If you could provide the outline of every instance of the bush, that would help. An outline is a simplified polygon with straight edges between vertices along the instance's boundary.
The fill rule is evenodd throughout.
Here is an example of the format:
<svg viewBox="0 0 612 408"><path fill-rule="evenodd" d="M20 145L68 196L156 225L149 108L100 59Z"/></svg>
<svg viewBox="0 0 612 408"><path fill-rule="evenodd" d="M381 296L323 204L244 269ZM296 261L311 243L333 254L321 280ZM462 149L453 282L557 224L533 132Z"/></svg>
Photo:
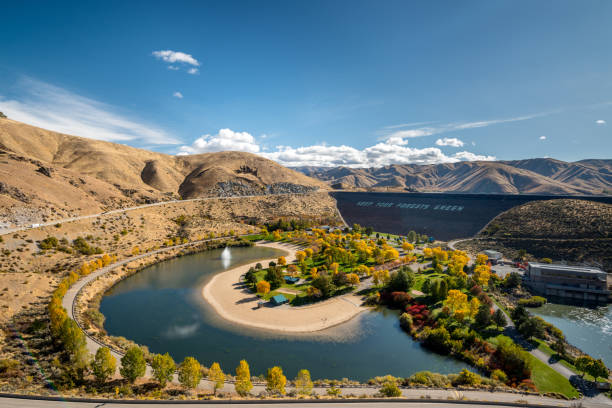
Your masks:
<svg viewBox="0 0 612 408"><path fill-rule="evenodd" d="M400 317L399 322L400 320L400 326L405 330L410 331L411 328L413 323L413 320L411 315L407 313L403 313Z"/></svg>
<svg viewBox="0 0 612 408"><path fill-rule="evenodd" d="M533 296L533 297L521 299L518 302L518 304L527 307L538 307L542 306L547 303L547 299L543 297L539 296Z"/></svg>
<svg viewBox="0 0 612 408"><path fill-rule="evenodd" d="M59 244L58 238L51 236L48 237L40 241L38 245L40 249L45 250L56 248Z"/></svg>
<svg viewBox="0 0 612 408"><path fill-rule="evenodd" d="M444 354L448 354L451 349L451 338L449 333L445 327L439 327L441 328L433 329L425 328L422 333L422 335L424 338L424 345L429 348L440 353Z"/></svg>
<svg viewBox="0 0 612 408"><path fill-rule="evenodd" d="M460 385L477 385L482 382L482 378L477 374L470 371L464 368L454 380L452 384L455 386Z"/></svg>
<svg viewBox="0 0 612 408"><path fill-rule="evenodd" d="M446 387L450 385L450 382L447 376L441 374L435 373L428 371L424 371L420 372L417 372L407 379L408 384L417 384L432 387Z"/></svg>
<svg viewBox="0 0 612 408"><path fill-rule="evenodd" d="M505 383L508 381L508 377L507 377L506 373L501 370L497 369L495 369L491 374L491 378L495 380L500 382Z"/></svg>
<svg viewBox="0 0 612 408"><path fill-rule="evenodd" d="M381 394L386 397L400 397L401 395L401 391L396 383L392 381L387 381L389 382L385 382L380 390L380 394Z"/></svg>

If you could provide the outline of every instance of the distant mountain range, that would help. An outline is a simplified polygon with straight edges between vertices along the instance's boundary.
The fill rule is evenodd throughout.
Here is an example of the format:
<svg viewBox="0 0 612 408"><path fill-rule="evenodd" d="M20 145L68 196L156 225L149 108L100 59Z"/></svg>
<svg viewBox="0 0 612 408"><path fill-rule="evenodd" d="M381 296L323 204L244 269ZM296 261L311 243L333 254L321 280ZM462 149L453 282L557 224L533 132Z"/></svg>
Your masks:
<svg viewBox="0 0 612 408"><path fill-rule="evenodd" d="M319 167L296 167L295 169L309 176L327 182L333 189L343 189L367 191L404 191L488 193L589 195L612 194L612 160L587 159L576 162L568 162L547 158L524 159L526 160L464 162L430 165L407 164L403 165L391 165L377 168Z"/></svg>

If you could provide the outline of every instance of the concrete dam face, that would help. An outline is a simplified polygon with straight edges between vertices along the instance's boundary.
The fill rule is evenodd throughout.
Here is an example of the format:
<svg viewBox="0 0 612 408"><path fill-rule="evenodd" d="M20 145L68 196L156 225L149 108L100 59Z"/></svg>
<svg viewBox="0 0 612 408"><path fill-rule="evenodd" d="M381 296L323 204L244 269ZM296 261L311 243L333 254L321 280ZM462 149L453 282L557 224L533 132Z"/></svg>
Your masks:
<svg viewBox="0 0 612 408"><path fill-rule="evenodd" d="M513 207L533 201L568 198L612 203L612 197L586 196L515 195L489 194L416 193L377 193L355 192L333 192L332 195L337 201L338 208L345 221L350 225L354 223L372 227L377 231L403 235L413 230L420 234L425 234L439 240L448 240L471 237L480 231L490 221L501 213Z"/></svg>

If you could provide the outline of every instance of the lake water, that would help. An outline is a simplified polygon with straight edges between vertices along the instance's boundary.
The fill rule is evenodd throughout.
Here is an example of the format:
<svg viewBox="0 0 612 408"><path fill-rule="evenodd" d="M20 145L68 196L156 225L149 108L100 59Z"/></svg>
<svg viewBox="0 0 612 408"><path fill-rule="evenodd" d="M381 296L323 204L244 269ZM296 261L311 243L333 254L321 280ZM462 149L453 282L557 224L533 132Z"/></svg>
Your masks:
<svg viewBox="0 0 612 408"><path fill-rule="evenodd" d="M300 368L308 368L313 378L348 378L363 381L378 375L408 376L416 372L426 370L443 373L455 373L468 366L463 363L425 350L399 328L397 312L384 309L367 311L346 323L314 334L280 334L232 325L220 319L215 312L201 297L201 288L215 274L238 265L279 256L281 252L272 248L251 247L247 248L230 248L230 257L222 257L223 250L213 250L170 260L148 268L118 283L101 301L101 311L106 317L105 327L110 335L122 336L149 347L152 352L159 353L169 352L176 361L181 361L186 356L193 356L208 367L215 361L219 362L223 369L233 373L240 360L244 358L249 362L252 374L257 375L274 365L280 365L289 378L294 378Z"/></svg>
<svg viewBox="0 0 612 408"><path fill-rule="evenodd" d="M551 323L563 331L568 342L574 345L593 357L602 359L608 367L612 367L612 305L599 306L595 307L586 307L571 305L549 303L539 308L529 309L533 314L541 317L545 320Z"/></svg>

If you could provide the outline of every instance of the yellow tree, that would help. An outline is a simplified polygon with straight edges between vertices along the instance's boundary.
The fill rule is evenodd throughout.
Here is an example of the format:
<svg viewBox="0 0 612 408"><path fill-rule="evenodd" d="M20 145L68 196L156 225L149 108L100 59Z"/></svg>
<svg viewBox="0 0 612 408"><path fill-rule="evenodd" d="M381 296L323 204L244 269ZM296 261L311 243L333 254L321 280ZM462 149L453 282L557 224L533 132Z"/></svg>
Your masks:
<svg viewBox="0 0 612 408"><path fill-rule="evenodd" d="M311 379L310 373L307 369L303 369L298 372L297 376L294 381L296 389L298 394L303 395L310 395L312 391L313 387L313 383Z"/></svg>
<svg viewBox="0 0 612 408"><path fill-rule="evenodd" d="M353 286L359 285L360 281L359 277L357 274L353 273L350 273L346 275L346 277L349 283Z"/></svg>
<svg viewBox="0 0 612 408"><path fill-rule="evenodd" d="M369 274L369 269L366 265L360 264L354 270L354 272L358 274L360 276L364 276Z"/></svg>
<svg viewBox="0 0 612 408"><path fill-rule="evenodd" d="M479 285L484 286L488 285L488 282L491 276L491 271L489 266L487 265L477 265L474 270L473 278Z"/></svg>
<svg viewBox="0 0 612 408"><path fill-rule="evenodd" d="M273 240L276 241L280 241L282 238L282 236L279 230L275 230L273 233Z"/></svg>
<svg viewBox="0 0 612 408"><path fill-rule="evenodd" d="M335 274L338 273L339 266L340 266L337 262L333 262L330 266L330 270Z"/></svg>
<svg viewBox="0 0 612 408"><path fill-rule="evenodd" d="M241 360L238 367L236 369L236 378L235 387L236 391L239 395L244 396L248 395L253 386L251 382L250 369L248 364L245 360Z"/></svg>
<svg viewBox="0 0 612 408"><path fill-rule="evenodd" d="M414 249L414 245L406 241L405 240L402 244L402 248L403 250L408 252L409 251L413 251Z"/></svg>
<svg viewBox="0 0 612 408"><path fill-rule="evenodd" d="M284 256L280 256L277 260L278 265L279 265L283 266L287 264L286 258Z"/></svg>
<svg viewBox="0 0 612 408"><path fill-rule="evenodd" d="M276 366L268 369L266 379L266 390L272 393L276 393L281 395L285 395L285 387L287 380L284 375L281 367Z"/></svg>
<svg viewBox="0 0 612 408"><path fill-rule="evenodd" d="M448 295L443 304L448 307L452 314L459 310L468 310L467 295L458 290L453 289L448 291Z"/></svg>
<svg viewBox="0 0 612 408"><path fill-rule="evenodd" d="M312 267L310 271L312 278L312 279L316 279L319 275L318 270L316 267Z"/></svg>
<svg viewBox="0 0 612 408"><path fill-rule="evenodd" d="M478 311L480 305L480 301L475 297L474 297L470 300L469 305L469 313L471 318L474 319Z"/></svg>
<svg viewBox="0 0 612 408"><path fill-rule="evenodd" d="M225 375L221 369L219 363L214 362L210 368L208 374L208 378L213 384L214 392L215 396L217 389L222 388L224 384L225 380Z"/></svg>
<svg viewBox="0 0 612 408"><path fill-rule="evenodd" d="M488 256L484 254L478 254L476 260L476 264L479 265L486 265L488 260Z"/></svg>
<svg viewBox="0 0 612 408"><path fill-rule="evenodd" d="M270 286L269 282L265 281L266 280L262 280L258 282L256 286L257 290L257 293L259 293L263 295L267 294L270 290Z"/></svg>
<svg viewBox="0 0 612 408"><path fill-rule="evenodd" d="M295 255L298 262L301 263L306 259L306 253L303 251L297 251Z"/></svg>
<svg viewBox="0 0 612 408"><path fill-rule="evenodd" d="M432 258L433 256L433 250L430 248L424 248L423 250L423 254L425 258Z"/></svg>
<svg viewBox="0 0 612 408"><path fill-rule="evenodd" d="M399 253L396 249L392 248L387 248L384 252L384 257L385 261L389 261L398 259L399 257Z"/></svg>
<svg viewBox="0 0 612 408"><path fill-rule="evenodd" d="M313 253L313 250L310 248L306 248L304 251L305 253L308 258L312 257Z"/></svg>
<svg viewBox="0 0 612 408"><path fill-rule="evenodd" d="M373 281L375 285L384 284L386 284L389 280L390 276L389 275L389 271L385 269L386 270L378 270L373 272Z"/></svg>

